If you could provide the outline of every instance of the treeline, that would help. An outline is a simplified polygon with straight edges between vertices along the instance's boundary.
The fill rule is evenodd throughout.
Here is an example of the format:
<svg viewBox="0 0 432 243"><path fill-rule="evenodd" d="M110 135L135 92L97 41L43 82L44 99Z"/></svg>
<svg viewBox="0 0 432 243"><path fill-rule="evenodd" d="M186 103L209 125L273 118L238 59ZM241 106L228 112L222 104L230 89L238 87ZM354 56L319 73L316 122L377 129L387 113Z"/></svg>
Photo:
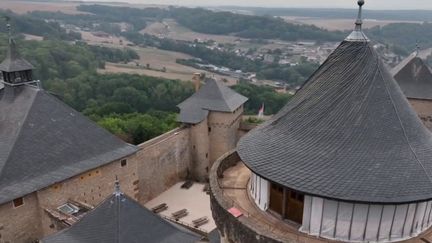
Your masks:
<svg viewBox="0 0 432 243"><path fill-rule="evenodd" d="M292 96L288 94L277 93L273 88L265 86L258 86L245 82L241 82L241 83L232 87L236 91L241 94L249 98L248 102L245 105L245 113L249 115L256 115L263 104L264 104L265 108L265 114L268 115L276 114L283 106L285 106Z"/></svg>
<svg viewBox="0 0 432 243"><path fill-rule="evenodd" d="M129 48L119 49L115 48L111 48L100 46L88 45L89 50L93 53L98 60L103 60L108 62L119 63L127 63L133 60L139 59L140 58L137 52ZM84 43L79 43L82 45L87 45Z"/></svg>
<svg viewBox="0 0 432 243"><path fill-rule="evenodd" d="M95 74L98 67L103 67L105 62L127 62L135 58L139 58L137 53L132 50L126 48L125 50L92 46L80 43L76 44L70 44L60 41L52 39L41 41L23 41L19 39L18 42L22 55L28 59L35 67L34 74L35 78L42 80L49 84L51 80L67 80L85 74ZM6 35L1 35L0 39L2 58L6 52L7 44L7 39Z"/></svg>
<svg viewBox="0 0 432 243"><path fill-rule="evenodd" d="M177 8L171 7L166 9L162 8L148 8L142 9L123 7L118 7L99 5L79 5L78 10L91 13L108 18L116 18L133 25L135 30L146 25L142 23L149 19L155 20L161 20L165 18L172 18L184 26L198 32L212 34L221 34L225 35L232 34L240 37L262 39L280 39L292 41L306 39L312 40L333 41L340 40L343 36L341 32L332 32L324 30L314 26L290 24L279 18L264 16L252 16L237 14L229 12L216 12L200 8ZM141 26L137 26L136 22L140 23Z"/></svg>
<svg viewBox="0 0 432 243"><path fill-rule="evenodd" d="M256 39L279 39L293 41L304 39L312 40L333 41L339 41L342 37L341 32L332 32L309 25L298 25L287 23L283 19L267 16L254 16L237 14L230 12L215 12L199 8L177 8L171 10L177 22L197 32L212 34L223 34L221 35L233 34L240 37Z"/></svg>
<svg viewBox="0 0 432 243"><path fill-rule="evenodd" d="M14 32L19 33L23 33L35 35L44 37L46 39L56 39L72 41L81 39L81 34L77 32L71 31L67 31L61 27L58 23L54 22L48 22L43 19L31 16L32 15L18 15L10 11L6 11L0 10L0 27L7 26L6 25L6 19L9 19ZM0 31L5 33L6 28L4 27L4 31Z"/></svg>
<svg viewBox="0 0 432 243"><path fill-rule="evenodd" d="M395 46L394 51L398 54L404 56L411 52L415 50L417 41L421 48L427 48L432 47L432 23L425 22L421 24L409 23L399 23L389 24L381 27L377 26L370 29L366 30L366 34L371 38L375 40L380 42L387 43L392 46Z"/></svg>

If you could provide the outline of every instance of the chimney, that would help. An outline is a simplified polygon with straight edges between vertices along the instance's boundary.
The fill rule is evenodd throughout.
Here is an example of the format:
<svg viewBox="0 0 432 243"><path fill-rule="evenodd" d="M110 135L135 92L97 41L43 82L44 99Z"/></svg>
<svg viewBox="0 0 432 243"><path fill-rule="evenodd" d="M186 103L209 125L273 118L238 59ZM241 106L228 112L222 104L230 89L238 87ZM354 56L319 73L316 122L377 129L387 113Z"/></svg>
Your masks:
<svg viewBox="0 0 432 243"><path fill-rule="evenodd" d="M193 82L195 87L195 92L196 92L200 89L202 77L203 75L200 73L194 73L192 79Z"/></svg>

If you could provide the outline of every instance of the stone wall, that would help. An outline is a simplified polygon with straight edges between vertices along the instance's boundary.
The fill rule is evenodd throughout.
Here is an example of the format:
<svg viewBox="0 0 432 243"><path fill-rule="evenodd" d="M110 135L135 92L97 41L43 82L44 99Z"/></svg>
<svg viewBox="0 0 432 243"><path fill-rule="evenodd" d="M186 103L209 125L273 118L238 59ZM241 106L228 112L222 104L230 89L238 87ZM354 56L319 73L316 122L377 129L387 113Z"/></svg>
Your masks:
<svg viewBox="0 0 432 243"><path fill-rule="evenodd" d="M191 169L192 177L199 181L204 181L208 178L209 164L210 146L209 141L209 137L208 118L195 125L190 125L190 132L191 160Z"/></svg>
<svg viewBox="0 0 432 243"><path fill-rule="evenodd" d="M23 200L24 204L18 207L14 207L13 203L10 202L0 205L0 243L30 243L34 242L43 235L41 227L40 228L41 223L39 207L36 193L32 193L24 197Z"/></svg>
<svg viewBox="0 0 432 243"><path fill-rule="evenodd" d="M91 170L28 195L24 197L24 205L14 208L12 202L0 205L0 243L29 243L56 232L62 228L44 209L54 210L65 203L70 199L75 200L95 206L99 204L113 192L115 179L118 175L122 191L143 204L157 196L178 182L188 178L204 180L208 178L210 148L215 147L215 153L221 153L226 151L230 148L234 148L237 141L237 132L242 112L242 108L233 113L219 114L211 117L212 124L211 131L214 135L209 136L208 119L194 126L178 128L137 146L141 149L135 154L128 157ZM214 140L210 145L209 138ZM223 123L229 125L219 127ZM223 119L227 119L228 123Z"/></svg>
<svg viewBox="0 0 432 243"><path fill-rule="evenodd" d="M241 106L232 113L224 112L210 112L208 120L210 144L210 163L209 167L210 169L214 162L225 153L235 148L239 138L238 132L242 118L243 110L243 106Z"/></svg>
<svg viewBox="0 0 432 243"><path fill-rule="evenodd" d="M157 196L168 189L179 181L184 180L190 175L191 151L189 128L179 128L139 145L141 150L137 153L137 165L139 184L139 191L138 198L139 202L143 204Z"/></svg>
<svg viewBox="0 0 432 243"><path fill-rule="evenodd" d="M11 202L0 205L0 243L29 243L56 232L62 228L55 219L48 214L45 209L55 210L70 199L75 200L94 206L98 205L114 191L114 184L116 175L120 181L121 191L143 204L149 200L157 196L178 182L187 178L191 160L190 143L190 132L188 128L179 128L137 146L141 149L135 154L130 156L86 172L25 196L23 205L15 208Z"/></svg>
<svg viewBox="0 0 432 243"><path fill-rule="evenodd" d="M139 189L138 188L137 163L135 154L125 159L122 166L121 160L115 161L106 165L71 178L65 181L53 185L38 192L37 193L42 224L42 229L45 236L54 233L61 229L56 227L55 220L49 216L45 209L49 209L53 210L67 202L70 199L79 201L93 206L97 206L106 198L113 193L115 178L118 177L122 191L132 198L137 199Z"/></svg>
<svg viewBox="0 0 432 243"><path fill-rule="evenodd" d="M432 101L428 100L413 99L409 99L409 101L411 105L417 113L420 118L424 124L428 129L432 131Z"/></svg>
<svg viewBox="0 0 432 243"><path fill-rule="evenodd" d="M247 222L247 218L244 217L236 218L227 211L232 205L231 203L224 199L222 188L219 187L218 178L223 176L223 172L229 168L236 165L240 160L240 159L236 151L231 151L227 153L214 163L210 173L210 185L211 191L210 195L211 203L211 208L213 217L221 235L221 238L224 243L281 243L284 241L268 237L265 234L258 231L251 225Z"/></svg>

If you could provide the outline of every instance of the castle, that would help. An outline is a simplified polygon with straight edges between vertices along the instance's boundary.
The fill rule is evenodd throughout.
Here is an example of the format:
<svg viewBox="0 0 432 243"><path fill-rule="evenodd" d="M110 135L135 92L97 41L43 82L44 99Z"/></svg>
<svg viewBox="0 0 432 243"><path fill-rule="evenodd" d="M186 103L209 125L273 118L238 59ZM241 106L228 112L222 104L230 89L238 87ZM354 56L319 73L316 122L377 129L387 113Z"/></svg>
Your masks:
<svg viewBox="0 0 432 243"><path fill-rule="evenodd" d="M0 94L0 134L2 138L0 144L0 232L0 242L34 242L65 228L64 223L73 224L78 218L68 218L56 210L71 201L90 210L110 196L114 187L114 178L118 177L124 192L130 198L143 204L166 190L177 182L189 179L204 181L208 180L208 171L215 159L236 146L243 109L243 105L247 99L214 80L209 80L189 99L179 105L181 126L176 129L137 146L127 144L103 129L44 90L40 88L39 83L32 78L32 65L20 56L13 38L10 36L7 57L0 65L4 86Z"/></svg>
<svg viewBox="0 0 432 243"><path fill-rule="evenodd" d="M125 143L109 133L41 88L38 81L34 81L32 75L33 66L19 55L14 39L10 37L7 57L0 65L4 86L0 93L0 243L55 242L88 242L105 237L105 242L143 242L151 238L157 242L164 233L166 242L190 242L200 238L195 234L178 230L141 206L178 182L188 179L210 183L212 211L223 242L385 242L392 241L427 242L432 240L430 229L432 223L431 180L432 138L417 116L430 128L431 107L429 94L418 96L431 85L432 75L423 62L412 56L389 73L362 30L361 8L365 2L359 0L360 10L355 29L311 78L304 85L289 104L269 121L246 135L241 125L246 98L213 79L207 79L202 87L200 77L195 77L196 93L179 105L179 128L137 146ZM65 217L58 209L63 206L71 210L75 210L70 201L91 212L82 217ZM111 220L116 222L102 229L97 223ZM130 233L120 234L120 227L132 227ZM71 241L82 235L87 236L86 240ZM145 231L135 225L148 225ZM65 225L73 225L64 231Z"/></svg>

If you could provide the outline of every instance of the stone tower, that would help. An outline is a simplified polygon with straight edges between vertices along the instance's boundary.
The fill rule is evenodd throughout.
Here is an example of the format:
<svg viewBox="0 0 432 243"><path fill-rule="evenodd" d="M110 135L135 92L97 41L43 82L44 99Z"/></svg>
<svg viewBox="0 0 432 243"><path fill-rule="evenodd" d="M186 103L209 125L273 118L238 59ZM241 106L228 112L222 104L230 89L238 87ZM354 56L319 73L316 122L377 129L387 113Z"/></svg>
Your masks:
<svg viewBox="0 0 432 243"><path fill-rule="evenodd" d="M200 181L205 181L208 177L208 172L215 160L228 151L235 148L238 139L237 132L243 113L243 105L247 100L247 98L235 92L217 80L207 78L205 84L193 95L179 105L180 113L178 120L190 127L192 161L190 171L193 177Z"/></svg>

